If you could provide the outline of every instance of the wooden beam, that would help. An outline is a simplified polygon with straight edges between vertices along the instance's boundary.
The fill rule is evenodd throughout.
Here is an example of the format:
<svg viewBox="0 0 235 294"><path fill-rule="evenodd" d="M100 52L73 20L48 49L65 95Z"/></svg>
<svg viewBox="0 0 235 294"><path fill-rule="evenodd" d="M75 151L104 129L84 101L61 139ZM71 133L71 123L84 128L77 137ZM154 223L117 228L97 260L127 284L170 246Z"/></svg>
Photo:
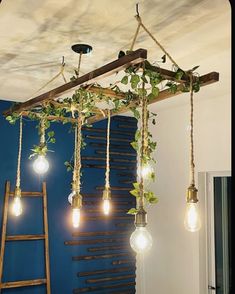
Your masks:
<svg viewBox="0 0 235 294"><path fill-rule="evenodd" d="M72 236L75 237L81 237L98 236L108 236L112 235L125 234L130 233L126 231L121 231L115 230L117 231L102 231L86 232L76 232L72 233Z"/></svg>
<svg viewBox="0 0 235 294"><path fill-rule="evenodd" d="M76 87L88 82L92 83L98 78L104 77L110 75L128 67L133 64L137 64L147 59L147 50L143 49L139 49L129 54L122 57L103 66L88 73L80 77L75 80L62 85L38 96L16 106L4 112L4 115L8 115L14 112L20 112L28 109L40 104L45 101L51 100L57 97L61 94Z"/></svg>
<svg viewBox="0 0 235 294"><path fill-rule="evenodd" d="M134 266L130 267L121 267L117 268L107 269L92 271L86 271L77 273L78 278L79 277L92 276L92 275L109 274L115 273L126 272L135 271L136 269L136 267Z"/></svg>
<svg viewBox="0 0 235 294"><path fill-rule="evenodd" d="M114 284L108 285L96 286L92 286L84 288L79 288L73 289L73 294L88 292L101 291L106 290L111 289L130 287L133 287L137 284L134 282L127 282L129 283ZM117 293L122 293L124 294L124 292L119 292ZM99 292L101 293L103 292Z"/></svg>
<svg viewBox="0 0 235 294"><path fill-rule="evenodd" d="M87 278L86 283L95 283L110 282L122 280L131 279L135 278L137 276L134 274L129 274L127 275L118 276L112 277L98 278L92 279L88 279Z"/></svg>

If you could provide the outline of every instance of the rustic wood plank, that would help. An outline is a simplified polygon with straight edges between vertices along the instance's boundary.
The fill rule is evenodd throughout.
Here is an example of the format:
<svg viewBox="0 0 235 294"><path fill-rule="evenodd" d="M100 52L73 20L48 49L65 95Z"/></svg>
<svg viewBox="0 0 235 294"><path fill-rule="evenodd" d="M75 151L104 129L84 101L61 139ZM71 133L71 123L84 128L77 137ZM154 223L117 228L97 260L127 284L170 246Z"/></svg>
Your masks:
<svg viewBox="0 0 235 294"><path fill-rule="evenodd" d="M129 187L120 187L112 186L111 185L110 190L117 191L129 191L133 188ZM98 186L97 185L96 190L104 190L104 186Z"/></svg>
<svg viewBox="0 0 235 294"><path fill-rule="evenodd" d="M106 133L107 131L108 130L94 127L84 127L86 126L82 127L82 129L83 131L99 133ZM123 136L133 137L135 133L136 132L124 131L123 131L111 129L110 133L111 132L112 134L123 135L121 136L125 135ZM115 117L114 115L113 120Z"/></svg>
<svg viewBox="0 0 235 294"><path fill-rule="evenodd" d="M45 239L45 235L44 234L41 234L37 235L10 235L6 237L6 241L18 241L33 240L41 240Z"/></svg>
<svg viewBox="0 0 235 294"><path fill-rule="evenodd" d="M85 135L85 138L90 139L96 140L100 140L107 141L107 137L105 136L88 135L87 135ZM116 138L112 137L111 136L110 141L123 142L129 143L133 141L129 138Z"/></svg>
<svg viewBox="0 0 235 294"><path fill-rule="evenodd" d="M124 249L129 250L130 248L130 246L128 245L122 245L120 246L108 246L96 247L92 247L87 249L88 252L94 252L105 251L120 250L126 250Z"/></svg>
<svg viewBox="0 0 235 294"><path fill-rule="evenodd" d="M79 237L96 236L108 236L113 235L126 234L129 232L123 231L118 230L116 231L105 231L83 232L76 232L72 233L72 236L75 237Z"/></svg>
<svg viewBox="0 0 235 294"><path fill-rule="evenodd" d="M100 270L90 271L81 272L77 273L78 278L79 277L92 276L92 275L109 274L115 273L126 272L135 271L136 269L135 265L130 267L121 267L109 269Z"/></svg>
<svg viewBox="0 0 235 294"><path fill-rule="evenodd" d="M127 166L111 165L110 168L112 170L133 170L134 167L131 165ZM93 168L102 169L106 169L106 165L90 164L82 164L82 168Z"/></svg>
<svg viewBox="0 0 235 294"><path fill-rule="evenodd" d="M47 195L46 186L46 182L43 182L42 188L43 198L43 216L44 230L45 238L44 247L45 263L46 281L47 294L49 294L51 293L50 280L50 268L49 249L49 244L48 225L47 206Z"/></svg>
<svg viewBox="0 0 235 294"><path fill-rule="evenodd" d="M96 283L109 282L122 280L131 279L135 278L137 276L134 274L130 274L128 275L119 276L111 277L100 278L92 279L88 279L87 278L86 283Z"/></svg>
<svg viewBox="0 0 235 294"><path fill-rule="evenodd" d="M96 287L97 286L92 286L84 288L77 288L73 290L73 294L75 294L87 292L91 292L104 290L109 289L122 288L134 286L137 284L134 282L129 282L127 283L118 284L110 285L104 285Z"/></svg>
<svg viewBox="0 0 235 294"><path fill-rule="evenodd" d="M73 256L72 259L74 261L89 260L106 259L119 257L130 256L130 254L128 253L117 253L115 254L105 254L93 255L89 255Z"/></svg>
<svg viewBox="0 0 235 294"><path fill-rule="evenodd" d="M92 83L98 78L104 77L110 75L128 67L133 64L137 64L143 61L147 58L147 51L144 49L139 49L134 51L130 54L124 56L99 68L92 71L84 75L79 77L75 80L62 85L38 96L16 106L4 112L4 115L8 115L13 112L19 112L31 108L40 104L45 101L51 100L57 97L61 94L76 87L88 82Z"/></svg>
<svg viewBox="0 0 235 294"><path fill-rule="evenodd" d="M122 152L113 151L109 152L110 154L111 155L123 156L127 156L130 157L128 156L134 157L136 158L137 156L135 151L135 153L127 152ZM106 154L106 151L102 150L96 150L95 153L100 154Z"/></svg>
<svg viewBox="0 0 235 294"><path fill-rule="evenodd" d="M21 194L22 197L41 197L43 196L42 192L32 192L22 191ZM9 196L13 196L14 198L15 194L12 190L9 194Z"/></svg>
<svg viewBox="0 0 235 294"><path fill-rule="evenodd" d="M126 205L124 206L129 205L135 205L135 202L133 198L133 201L113 201L112 199L113 204L114 202L116 206L121 205L119 206ZM84 200L83 203L83 205L90 206L96 205L98 202L99 201L90 201Z"/></svg>
<svg viewBox="0 0 235 294"><path fill-rule="evenodd" d="M93 161L106 161L106 158L104 157L87 156L86 156L82 156L82 160ZM110 162L119 162L132 163L136 163L137 161L138 160L131 159L115 158L110 158Z"/></svg>
<svg viewBox="0 0 235 294"><path fill-rule="evenodd" d="M8 215L9 199L10 187L10 183L8 180L5 184L5 190L4 205L3 209L2 228L1 242L0 257L0 290L2 287L2 281L3 271L4 255L5 249L6 233L7 221Z"/></svg>
<svg viewBox="0 0 235 294"><path fill-rule="evenodd" d="M116 260L111 262L112 265L129 264L136 263L136 261L134 260L127 259L125 260Z"/></svg>
<svg viewBox="0 0 235 294"><path fill-rule="evenodd" d="M127 242L128 240L128 238L114 238L116 239L110 238L106 238L108 239L98 239L84 240L74 241L76 240L69 241L65 241L64 244L69 246L86 245L93 244L110 243L114 243Z"/></svg>
<svg viewBox="0 0 235 294"><path fill-rule="evenodd" d="M30 286L34 286L39 285L46 284L47 280L45 279L35 279L33 280L25 280L21 281L7 282L1 283L0 288L5 289L10 288L14 288ZM47 293L49 293L48 291Z"/></svg>
<svg viewBox="0 0 235 294"><path fill-rule="evenodd" d="M99 216L89 217L85 217L83 218L85 222L86 221L90 221L105 220L132 220L134 219L134 216L133 215L125 216L114 216L110 215L112 216Z"/></svg>

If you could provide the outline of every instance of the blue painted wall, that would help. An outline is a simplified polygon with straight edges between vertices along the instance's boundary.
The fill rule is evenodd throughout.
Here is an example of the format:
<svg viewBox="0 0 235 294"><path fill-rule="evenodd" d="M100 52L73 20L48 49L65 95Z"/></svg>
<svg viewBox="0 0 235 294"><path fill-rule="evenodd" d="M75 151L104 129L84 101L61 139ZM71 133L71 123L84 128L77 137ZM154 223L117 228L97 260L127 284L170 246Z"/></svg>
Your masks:
<svg viewBox="0 0 235 294"><path fill-rule="evenodd" d="M87 277L83 278L77 276L77 272L109 268L115 268L110 262L119 258L89 261L72 261L72 256L88 255L87 245L77 246L65 246L64 241L87 239L83 237L72 237L73 230L70 221L71 208L66 198L70 192L71 174L67 172L63 163L73 155L73 133L69 132L70 126L56 123L52 127L56 134L56 144L52 145L53 153L47 153L51 168L45 177L38 176L32 170L32 161L28 160L30 149L33 145L38 143L38 137L35 123L24 119L21 185L23 191L41 191L42 180L46 180L47 184L48 198L49 233L50 253L51 285L52 294L65 294L73 293L73 289L92 286L105 285L110 285L110 282L95 285L86 283ZM8 242L6 246L3 281L25 280L44 277L43 241L21 241L19 242ZM2 213L5 181L10 179L13 190L15 184L15 180L18 145L18 123L13 127L0 115L0 210L2 219ZM24 198L23 203L24 210L22 216L16 218L9 215L8 228L7 226L8 235L21 234L42 234L42 212L40 199ZM101 191L95 188L104 185L104 168L87 168L83 168L82 191L84 195L89 194L83 201L95 201L95 207L84 205L83 216L87 217L96 215L100 216L102 213L87 213L85 209L94 208L99 209L101 204ZM111 142L111 151L120 151L120 150L134 154L133 150L127 141L132 141L136 127L136 121L132 118L127 118L127 122L113 118L111 124L111 130L123 130L123 134L111 134L112 138L124 139L124 143L117 139ZM111 186L131 188L130 180L135 180L135 163L118 162L114 161L111 166L123 166L124 170L112 168L111 173ZM133 223L133 219L122 220L110 219L111 220L83 221L79 230L84 232L91 231L119 230L115 224L119 222ZM120 191L113 190L115 207L122 210L117 216L127 216L126 211L134 205L134 199L126 190ZM88 145L82 156L101 156L96 154L95 150L105 150L105 141L101 139L85 138ZM3 290L3 293L11 293L38 294L45 293L45 286ZM127 288L115 288L111 290L96 291L98 293L120 293ZM104 161L86 161L82 162L85 166L92 164L105 165ZM94 128L106 129L106 120L95 124ZM84 131L84 135L105 136L105 133ZM9 103L0 101L0 112L8 108ZM113 156L112 159L136 159L132 156ZM132 278L114 283L122 283L135 282ZM134 287L127 287L128 293L135 293ZM99 148L88 143L104 143ZM98 254L117 253L117 252L98 252ZM126 206L121 205L123 201L128 202ZM101 278L100 274L91 278ZM124 274L134 274L133 271ZM132 175L125 177L125 173ZM129 258L133 260L131 253ZM117 251L118 253L127 251ZM121 147L114 146L121 145Z"/></svg>

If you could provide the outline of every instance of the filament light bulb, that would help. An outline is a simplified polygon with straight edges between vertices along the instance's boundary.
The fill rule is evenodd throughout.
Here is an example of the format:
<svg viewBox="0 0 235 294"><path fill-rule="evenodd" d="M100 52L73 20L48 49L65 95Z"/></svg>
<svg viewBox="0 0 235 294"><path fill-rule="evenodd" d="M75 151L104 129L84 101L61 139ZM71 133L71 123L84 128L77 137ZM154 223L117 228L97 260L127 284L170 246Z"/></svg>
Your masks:
<svg viewBox="0 0 235 294"><path fill-rule="evenodd" d="M201 226L201 224L200 217L198 209L198 203L189 203L191 202L187 203L186 211L185 215L184 224L186 229L191 232L195 232L199 230Z"/></svg>
<svg viewBox="0 0 235 294"><path fill-rule="evenodd" d="M17 196L15 196L13 202L12 209L12 213L16 216L17 216L21 215L23 210L22 207L21 197Z"/></svg>
<svg viewBox="0 0 235 294"><path fill-rule="evenodd" d="M149 251L152 246L152 237L145 227L136 227L135 231L131 234L130 240L130 244L133 250L137 253L144 253L148 251Z"/></svg>
<svg viewBox="0 0 235 294"><path fill-rule="evenodd" d="M105 215L108 215L110 212L111 206L110 199L104 199L103 202L103 210Z"/></svg>
<svg viewBox="0 0 235 294"><path fill-rule="evenodd" d="M72 211L72 220L73 226L74 228L78 228L80 224L80 209L78 208L73 208Z"/></svg>
<svg viewBox="0 0 235 294"><path fill-rule="evenodd" d="M34 160L33 167L34 171L39 174L43 174L47 172L49 168L49 163L45 157L46 156L40 155L39 155L35 161Z"/></svg>

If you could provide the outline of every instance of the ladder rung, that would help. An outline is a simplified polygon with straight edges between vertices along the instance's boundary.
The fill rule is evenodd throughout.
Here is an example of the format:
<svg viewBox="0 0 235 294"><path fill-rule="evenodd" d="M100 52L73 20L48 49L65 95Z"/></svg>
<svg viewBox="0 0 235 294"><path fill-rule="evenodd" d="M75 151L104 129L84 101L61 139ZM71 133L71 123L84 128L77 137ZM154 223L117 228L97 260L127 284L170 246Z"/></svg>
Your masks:
<svg viewBox="0 0 235 294"><path fill-rule="evenodd" d="M13 288L29 286L33 286L45 284L47 283L47 280L45 279L36 279L34 280L27 280L11 282L5 282L0 284L0 289Z"/></svg>
<svg viewBox="0 0 235 294"><path fill-rule="evenodd" d="M26 197L39 197L43 196L43 193L41 192L28 192L22 191L21 194L21 196ZM14 196L15 194L14 192L10 192L9 194L10 196Z"/></svg>
<svg viewBox="0 0 235 294"><path fill-rule="evenodd" d="M45 239L45 235L43 234L39 235L18 235L6 236L6 241L16 241L31 240L36 240Z"/></svg>

